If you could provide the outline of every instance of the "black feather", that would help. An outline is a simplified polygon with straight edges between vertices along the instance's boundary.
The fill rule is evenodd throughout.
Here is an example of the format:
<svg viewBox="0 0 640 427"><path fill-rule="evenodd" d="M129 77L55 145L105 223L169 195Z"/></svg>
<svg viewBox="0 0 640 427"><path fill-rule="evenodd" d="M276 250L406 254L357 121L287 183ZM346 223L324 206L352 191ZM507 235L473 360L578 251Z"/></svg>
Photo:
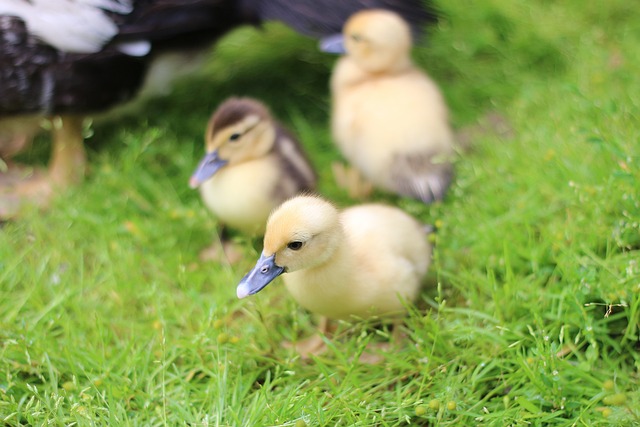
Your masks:
<svg viewBox="0 0 640 427"><path fill-rule="evenodd" d="M346 19L354 12L363 8L386 8L398 12L417 29L436 20L436 15L420 0L147 0L134 0L132 12L126 14L106 12L119 28L118 34L98 52L89 54L60 52L29 34L24 23L17 17L0 15L0 119L13 116L39 114L44 115L68 113L89 114L106 110L135 97L143 83L150 63L157 54L169 50L185 50L208 46L230 30L242 25L255 25L268 20L282 21L303 34L321 36L339 32ZM120 43L143 40L151 43L150 54L140 57L130 56L117 50Z"/></svg>

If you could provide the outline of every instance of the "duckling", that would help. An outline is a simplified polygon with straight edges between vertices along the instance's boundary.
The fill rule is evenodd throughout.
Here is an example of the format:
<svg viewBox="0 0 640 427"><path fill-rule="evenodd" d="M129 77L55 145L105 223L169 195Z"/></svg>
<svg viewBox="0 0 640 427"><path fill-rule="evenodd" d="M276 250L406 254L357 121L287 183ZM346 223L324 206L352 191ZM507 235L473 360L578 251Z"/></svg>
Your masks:
<svg viewBox="0 0 640 427"><path fill-rule="evenodd" d="M412 42L410 27L399 15L387 10L372 9L358 12L347 21L340 39L330 38L323 40L322 49L329 52L347 52L337 62L331 78L332 106L331 122L333 138L345 158L366 179L381 189L429 203L443 198L452 177L451 157L454 151L454 136L449 124L447 107L439 89L432 79L414 65L410 57ZM337 181L345 174L337 167Z"/></svg>
<svg viewBox="0 0 640 427"><path fill-rule="evenodd" d="M262 235L270 212L285 200L301 192L314 190L317 176L297 140L273 119L267 107L257 100L248 98L230 98L221 104L211 117L205 133L205 155L190 179L190 187L199 189L204 203L222 224L238 230L250 236ZM226 244L225 251L230 261L235 261L236 257L231 246Z"/></svg>
<svg viewBox="0 0 640 427"><path fill-rule="evenodd" d="M37 0L1 0L0 5L0 81L0 155L10 152L32 136L42 119L55 118L51 161L45 173L33 173L32 168L20 168L4 156L0 160L0 219L15 216L25 202L46 206L52 194L82 180L86 162L83 141L83 119L107 112L145 93L150 93L149 88L168 88L170 81L156 82L150 80L157 76L173 78L195 57L201 59L215 41L233 29L245 25L259 25L265 21L280 20L303 34L319 37L339 31L345 21L352 13L365 7L383 7L397 10L417 25L435 21L436 16L424 3L413 0L241 0ZM37 124L24 133L16 124L26 119ZM182 55L181 61L167 69L166 55L173 57Z"/></svg>
<svg viewBox="0 0 640 427"><path fill-rule="evenodd" d="M421 284L430 264L431 250L425 227L412 217L398 208L379 204L367 204L351 207L341 211L329 202L317 196L301 195L286 201L271 214L267 222L263 251L254 268L237 285L237 297L242 298L257 293L282 274L286 288L295 300L306 309L323 317L320 328L325 333L328 319L368 318L382 316L397 317L405 312L406 304L416 300ZM313 337L297 348L303 355L318 351L323 341Z"/></svg>

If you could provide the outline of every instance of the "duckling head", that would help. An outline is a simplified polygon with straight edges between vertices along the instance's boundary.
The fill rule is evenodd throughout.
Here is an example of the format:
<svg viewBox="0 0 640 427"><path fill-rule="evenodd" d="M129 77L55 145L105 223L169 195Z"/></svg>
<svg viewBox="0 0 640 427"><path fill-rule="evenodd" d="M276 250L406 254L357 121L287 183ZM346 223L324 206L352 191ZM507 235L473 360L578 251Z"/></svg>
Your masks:
<svg viewBox="0 0 640 427"><path fill-rule="evenodd" d="M196 188L211 177L222 168L245 162L265 156L273 148L276 132L271 116L267 108L261 103L255 100L247 98L230 98L222 104L213 114L208 124L205 136L205 149L206 153L198 165L190 180L190 188Z"/></svg>
<svg viewBox="0 0 640 427"><path fill-rule="evenodd" d="M411 65L410 53L412 42L410 26L400 16L393 12L381 9L367 9L352 15L345 24L341 38L326 38L321 45L322 50L335 53L346 53L348 58L352 60L358 67L369 73L390 73L403 70Z"/></svg>
<svg viewBox="0 0 640 427"><path fill-rule="evenodd" d="M264 240L264 249L254 268L242 279L237 288L237 297L242 298L257 293L270 283L282 273L313 268L328 262L340 244L343 233L337 209L329 202L314 196L297 196L285 202L271 214L267 222Z"/></svg>

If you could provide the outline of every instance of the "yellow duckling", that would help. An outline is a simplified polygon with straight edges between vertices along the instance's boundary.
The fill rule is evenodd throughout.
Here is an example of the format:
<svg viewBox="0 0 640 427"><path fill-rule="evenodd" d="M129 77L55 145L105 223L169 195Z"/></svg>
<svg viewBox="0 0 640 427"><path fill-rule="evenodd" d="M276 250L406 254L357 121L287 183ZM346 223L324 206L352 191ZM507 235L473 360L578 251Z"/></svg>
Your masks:
<svg viewBox="0 0 640 427"><path fill-rule="evenodd" d="M237 288L237 297L242 298L258 292L283 273L285 286L297 302L310 311L324 317L320 329L326 328L328 319L370 318L376 316L397 316L405 312L405 302L412 302L417 298L422 280L426 273L431 260L431 247L427 239L425 226L398 208L377 204L358 205L339 212L331 203L314 196L298 196L285 202L270 215L266 227L263 251L254 268L242 279ZM316 339L299 348L302 353L314 352L323 342Z"/></svg>
<svg viewBox="0 0 640 427"><path fill-rule="evenodd" d="M331 83L333 108L332 115L332 133L337 145L346 159L368 180L375 186L397 194L418 199L428 203L442 198L451 180L452 172L450 158L453 153L454 136L448 120L448 110L439 88L425 73L414 65L410 56L412 44L410 27L399 15L387 10L371 9L356 13L347 21L340 38L326 38L321 47L328 52L346 52L334 68Z"/></svg>
<svg viewBox="0 0 640 427"><path fill-rule="evenodd" d="M311 190L315 187L316 175L297 140L277 123L263 104L253 99L245 98L230 98L220 105L211 118L206 129L205 142L206 153L190 180L190 187L199 188L204 203L223 225L229 226L251 236L260 235L264 232L265 223L271 211L285 200L303 191Z"/></svg>

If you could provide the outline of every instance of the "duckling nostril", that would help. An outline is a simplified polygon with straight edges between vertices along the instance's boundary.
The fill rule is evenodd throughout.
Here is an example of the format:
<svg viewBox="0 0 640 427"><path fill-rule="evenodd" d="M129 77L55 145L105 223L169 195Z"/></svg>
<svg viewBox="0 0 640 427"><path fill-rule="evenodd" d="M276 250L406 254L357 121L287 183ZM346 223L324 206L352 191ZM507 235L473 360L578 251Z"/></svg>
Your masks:
<svg viewBox="0 0 640 427"><path fill-rule="evenodd" d="M261 269L262 270L260 270L262 274L264 274L268 273L270 269L268 265L264 265Z"/></svg>

